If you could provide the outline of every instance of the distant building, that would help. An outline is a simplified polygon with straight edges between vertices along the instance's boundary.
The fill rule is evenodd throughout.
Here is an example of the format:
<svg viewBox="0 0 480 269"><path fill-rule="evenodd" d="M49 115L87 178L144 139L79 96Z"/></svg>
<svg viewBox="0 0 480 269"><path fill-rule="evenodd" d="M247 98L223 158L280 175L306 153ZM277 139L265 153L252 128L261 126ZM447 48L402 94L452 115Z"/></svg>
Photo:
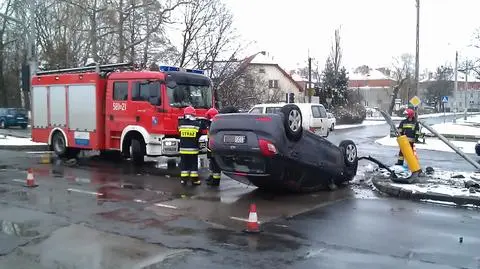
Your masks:
<svg viewBox="0 0 480 269"><path fill-rule="evenodd" d="M363 97L365 106L373 108L376 107L380 108L384 110L388 109L390 104L393 92L393 87L396 83L395 80L377 69L370 69L368 73L364 73L358 72L353 71L349 73L349 79L348 88L351 90L356 91Z"/></svg>

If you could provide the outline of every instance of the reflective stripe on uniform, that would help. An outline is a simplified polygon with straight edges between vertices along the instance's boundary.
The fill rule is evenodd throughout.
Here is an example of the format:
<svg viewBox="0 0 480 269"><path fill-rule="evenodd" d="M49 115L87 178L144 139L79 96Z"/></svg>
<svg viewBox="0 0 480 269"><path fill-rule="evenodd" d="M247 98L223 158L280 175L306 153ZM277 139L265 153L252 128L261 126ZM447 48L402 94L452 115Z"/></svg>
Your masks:
<svg viewBox="0 0 480 269"><path fill-rule="evenodd" d="M196 171L190 171L190 177L198 177L198 172Z"/></svg>
<svg viewBox="0 0 480 269"><path fill-rule="evenodd" d="M415 142L416 139L414 138L407 137L409 142Z"/></svg>
<svg viewBox="0 0 480 269"><path fill-rule="evenodd" d="M183 177L188 177L190 173L190 171L181 171L180 176Z"/></svg>
<svg viewBox="0 0 480 269"><path fill-rule="evenodd" d="M199 153L199 150L198 149L184 148L180 148L179 153L181 154L190 155L194 155Z"/></svg>
<svg viewBox="0 0 480 269"><path fill-rule="evenodd" d="M191 125L181 125L177 128L182 129L182 128L185 129L194 129L199 130L200 127L199 126Z"/></svg>
<svg viewBox="0 0 480 269"><path fill-rule="evenodd" d="M403 161L404 159L404 157L403 156L399 156L398 159L398 160Z"/></svg>
<svg viewBox="0 0 480 269"><path fill-rule="evenodd" d="M212 176L213 179L220 179L221 177L221 173L213 173Z"/></svg>
<svg viewBox="0 0 480 269"><path fill-rule="evenodd" d="M407 129L414 129L415 128L415 124L403 124L402 128Z"/></svg>

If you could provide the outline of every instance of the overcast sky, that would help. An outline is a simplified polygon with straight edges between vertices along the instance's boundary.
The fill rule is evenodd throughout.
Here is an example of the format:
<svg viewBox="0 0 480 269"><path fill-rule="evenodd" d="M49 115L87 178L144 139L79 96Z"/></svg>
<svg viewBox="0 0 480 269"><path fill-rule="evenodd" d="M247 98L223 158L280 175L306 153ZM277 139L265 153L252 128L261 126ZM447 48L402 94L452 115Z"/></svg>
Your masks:
<svg viewBox="0 0 480 269"><path fill-rule="evenodd" d="M261 50L267 51L285 70L305 66L308 53L323 66L332 42L335 28L341 27L341 33L343 52L343 63L349 68L365 64L373 67L390 66L394 57L404 53L415 53L415 35L416 15L415 0L296 0L292 1L282 0L224 0L234 13L236 26L244 39L257 41L247 53L254 53ZM480 49L469 48L473 41L473 34L476 28L480 27L480 0L421 0L420 39L420 70L431 69L446 62L454 63L455 49L459 50L461 55L480 55Z"/></svg>

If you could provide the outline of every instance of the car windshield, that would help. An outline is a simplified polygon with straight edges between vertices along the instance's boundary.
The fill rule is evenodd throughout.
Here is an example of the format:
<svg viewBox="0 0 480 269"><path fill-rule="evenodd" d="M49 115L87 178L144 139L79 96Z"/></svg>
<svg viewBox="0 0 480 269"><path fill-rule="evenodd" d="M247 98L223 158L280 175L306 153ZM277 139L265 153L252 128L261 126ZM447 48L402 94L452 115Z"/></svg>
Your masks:
<svg viewBox="0 0 480 269"><path fill-rule="evenodd" d="M167 87L167 90L169 101L170 106L179 108L183 107L192 106L196 108L208 108L212 107L212 90L211 86L188 85L184 84L177 84L175 88Z"/></svg>
<svg viewBox="0 0 480 269"><path fill-rule="evenodd" d="M7 113L10 114L14 115L17 114L26 114L26 110L21 108L11 108L9 109L8 109Z"/></svg>

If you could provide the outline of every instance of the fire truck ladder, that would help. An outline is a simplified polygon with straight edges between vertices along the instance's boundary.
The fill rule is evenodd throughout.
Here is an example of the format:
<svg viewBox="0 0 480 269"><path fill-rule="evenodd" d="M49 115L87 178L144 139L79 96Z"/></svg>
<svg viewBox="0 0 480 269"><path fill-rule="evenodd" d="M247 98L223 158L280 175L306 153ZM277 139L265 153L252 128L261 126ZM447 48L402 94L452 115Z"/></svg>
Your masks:
<svg viewBox="0 0 480 269"><path fill-rule="evenodd" d="M103 72L110 72L114 71L119 68L124 67L133 67L133 63L117 63L119 64L114 64L96 65L81 67L73 68L59 69L55 70L39 71L38 70L37 75L47 75L52 74L67 73L86 72L90 71L94 71L98 73Z"/></svg>

